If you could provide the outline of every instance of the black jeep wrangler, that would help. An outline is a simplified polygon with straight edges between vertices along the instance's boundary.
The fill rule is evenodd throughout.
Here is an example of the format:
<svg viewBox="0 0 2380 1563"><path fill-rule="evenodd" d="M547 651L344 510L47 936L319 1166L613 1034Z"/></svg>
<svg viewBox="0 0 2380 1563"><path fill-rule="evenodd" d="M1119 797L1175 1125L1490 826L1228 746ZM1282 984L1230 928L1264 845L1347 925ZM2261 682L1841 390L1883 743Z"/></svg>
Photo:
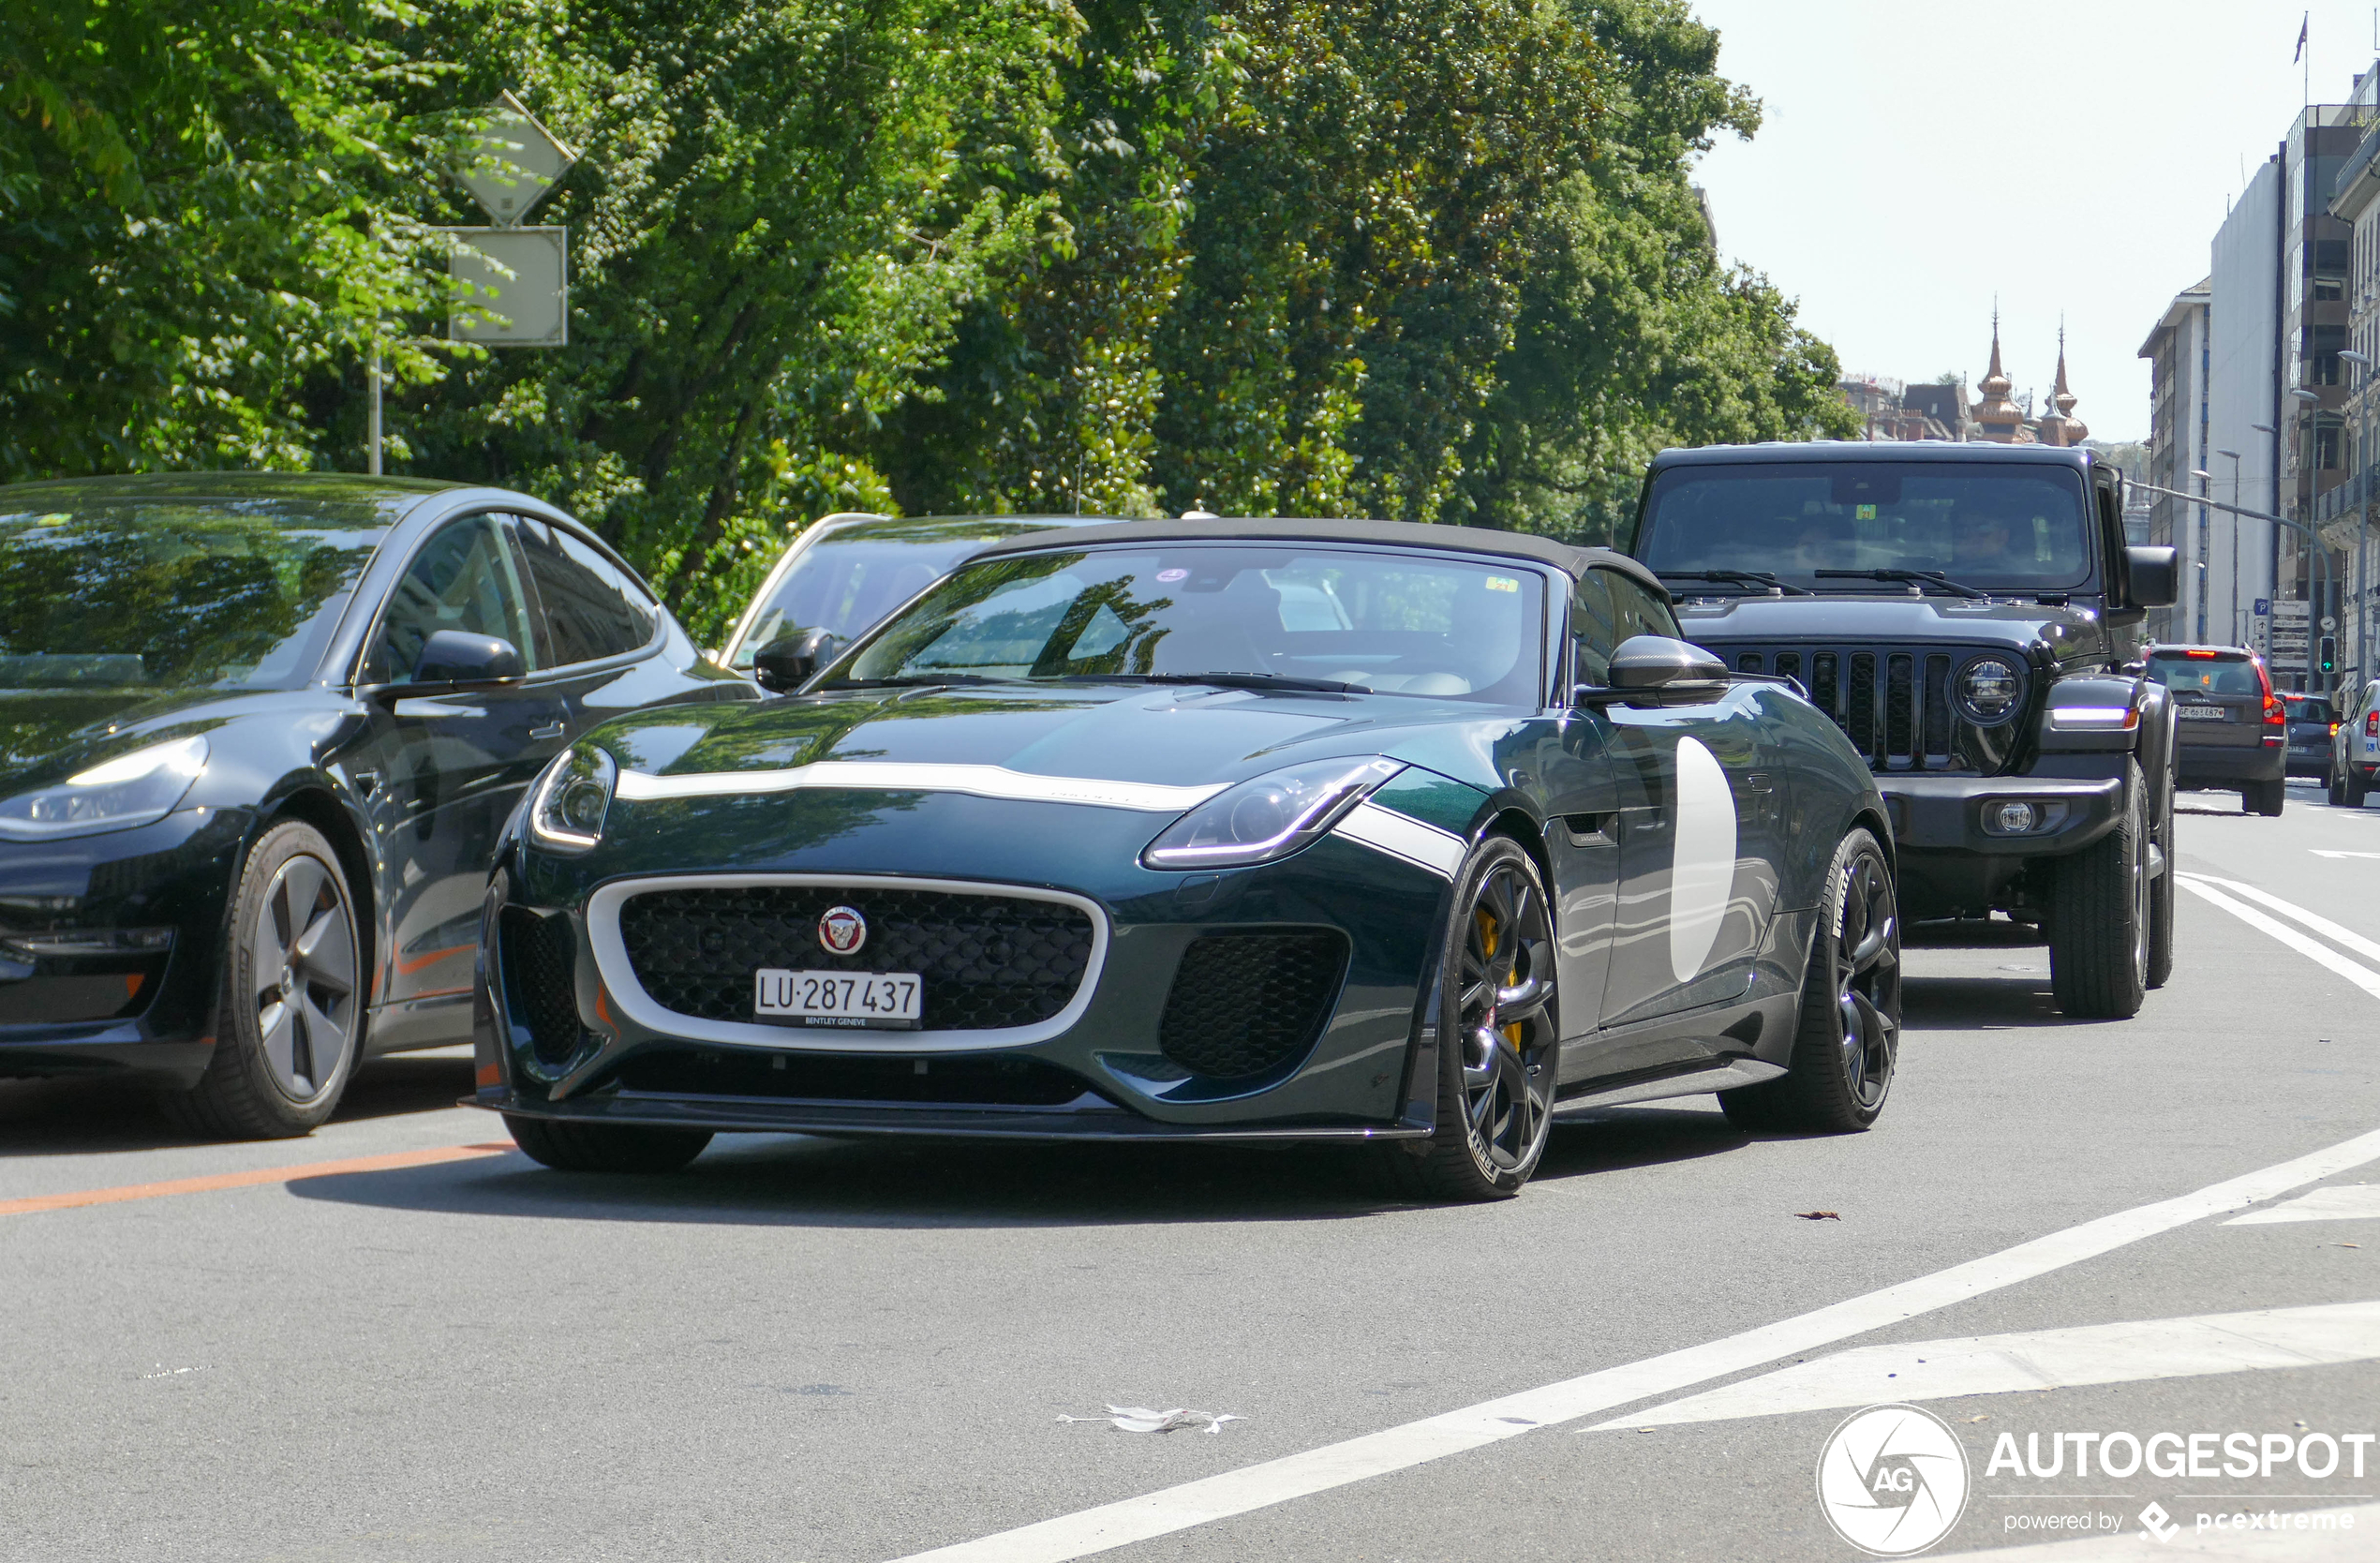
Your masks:
<svg viewBox="0 0 2380 1563"><path fill-rule="evenodd" d="M2142 675L2145 610L2175 601L2175 550L2125 545L2120 475L2087 450L1968 443L1819 443L1664 451L1649 468L1629 549L1672 588L1685 634L1744 672L1793 679L1867 757L1893 815L1904 915L1913 919L1985 918L1996 911L2046 933L2056 1001L2069 1017L2128 1018L2171 971L2174 722L2165 689Z"/></svg>

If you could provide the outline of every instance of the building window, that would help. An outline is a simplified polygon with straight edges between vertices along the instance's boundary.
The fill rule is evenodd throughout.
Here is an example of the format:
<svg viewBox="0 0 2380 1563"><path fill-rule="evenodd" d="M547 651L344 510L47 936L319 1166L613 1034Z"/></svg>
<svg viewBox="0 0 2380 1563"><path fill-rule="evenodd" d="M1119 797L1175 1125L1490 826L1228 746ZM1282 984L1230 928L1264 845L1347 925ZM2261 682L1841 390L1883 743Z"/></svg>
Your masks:
<svg viewBox="0 0 2380 1563"><path fill-rule="evenodd" d="M2343 300L2344 296L2344 278L2340 276L2326 276L2318 275L2313 279L2312 298L2316 302L2334 302Z"/></svg>
<svg viewBox="0 0 2380 1563"><path fill-rule="evenodd" d="M2332 471L2340 467L2341 444L2341 430L2338 426L2324 425L2316 427L2314 446L2316 469Z"/></svg>
<svg viewBox="0 0 2380 1563"><path fill-rule="evenodd" d="M2307 383L2311 385L2334 386L2341 383L2341 360L2333 353L2321 353L2307 360Z"/></svg>

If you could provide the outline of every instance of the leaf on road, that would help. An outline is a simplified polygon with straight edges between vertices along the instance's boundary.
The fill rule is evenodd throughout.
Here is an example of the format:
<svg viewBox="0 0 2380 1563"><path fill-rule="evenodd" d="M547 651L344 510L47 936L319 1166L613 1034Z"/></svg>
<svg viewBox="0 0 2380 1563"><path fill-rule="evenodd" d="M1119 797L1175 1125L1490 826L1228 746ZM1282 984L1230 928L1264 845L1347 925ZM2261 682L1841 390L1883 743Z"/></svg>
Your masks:
<svg viewBox="0 0 2380 1563"><path fill-rule="evenodd" d="M1178 1407L1162 1410L1135 1407L1110 1406L1106 1407L1107 1415L1082 1417L1062 1414L1056 1419L1062 1422L1108 1421L1119 1431L1164 1434L1186 1428L1200 1428L1210 1434L1217 1434L1223 1422L1247 1419L1236 1414L1205 1412L1200 1410Z"/></svg>
<svg viewBox="0 0 2380 1563"><path fill-rule="evenodd" d="M1809 1211L1811 1212L1795 1213L1799 1218L1811 1221L1825 1220L1841 1220L1838 1213L1832 1211Z"/></svg>

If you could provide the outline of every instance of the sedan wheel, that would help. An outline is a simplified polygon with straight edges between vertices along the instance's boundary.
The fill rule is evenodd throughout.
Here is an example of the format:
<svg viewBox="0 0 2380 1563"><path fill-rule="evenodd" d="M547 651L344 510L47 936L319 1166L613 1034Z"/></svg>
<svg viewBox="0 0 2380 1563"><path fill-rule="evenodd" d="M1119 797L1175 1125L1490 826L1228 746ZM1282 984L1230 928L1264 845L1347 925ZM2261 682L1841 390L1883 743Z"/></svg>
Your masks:
<svg viewBox="0 0 2380 1563"><path fill-rule="evenodd" d="M1457 878L1442 972L1438 1030L1439 1087L1435 1132L1428 1140L1387 1147L1383 1160L1404 1192L1434 1199L1483 1199L1515 1195L1534 1171L1547 1142L1558 1065L1559 1024L1551 909L1542 877L1530 856L1510 838L1490 837L1472 851Z"/></svg>
<svg viewBox="0 0 2380 1563"><path fill-rule="evenodd" d="M1785 1077L1718 1094L1729 1121L1745 1127L1832 1132L1864 1131L1880 1115L1895 1073L1901 1022L1901 939L1893 873L1874 835L1856 827L1841 842L1827 882L1829 892L1807 965L1796 1036Z"/></svg>
<svg viewBox="0 0 2380 1563"><path fill-rule="evenodd" d="M170 1115L193 1131L223 1137L274 1138L306 1134L330 1115L357 1060L364 1011L358 930L345 877L331 845L308 825L290 821L267 831L252 850L236 893L214 1055L197 1088L162 1100Z"/></svg>

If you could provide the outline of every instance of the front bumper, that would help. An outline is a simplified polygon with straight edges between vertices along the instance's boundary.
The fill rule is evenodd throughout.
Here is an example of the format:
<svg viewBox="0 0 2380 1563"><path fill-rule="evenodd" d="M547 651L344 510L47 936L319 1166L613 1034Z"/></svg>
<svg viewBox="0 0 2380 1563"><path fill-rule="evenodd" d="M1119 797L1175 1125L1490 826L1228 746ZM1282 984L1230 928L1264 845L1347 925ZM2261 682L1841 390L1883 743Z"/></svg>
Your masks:
<svg viewBox="0 0 2380 1563"><path fill-rule="evenodd" d="M1450 884L1429 867L1335 835L1275 865L1214 874L1161 873L1138 867L1138 851L1154 828L1145 815L1028 804L943 795L915 800L832 843L737 853L732 874L849 884L856 896L933 881L996 896L1028 887L1095 907L1104 937L1078 996L1055 1021L1012 1033L811 1031L690 1020L644 999L626 1004L616 914L624 885L692 886L701 879L658 833L622 832L623 851L575 864L515 853L497 870L484 911L475 1011L477 1090L465 1103L529 1118L740 1131L1021 1139L1358 1140L1426 1135L1435 1094L1408 1120L1406 1079ZM1346 936L1347 964L1310 1047L1259 1076L1203 1078L1166 1055L1160 1024L1186 954L1202 936L1323 928ZM567 924L581 1042L575 1053L539 1058L534 1020L507 970L507 907ZM1065 885L1049 875L1055 861L1086 866Z"/></svg>
<svg viewBox="0 0 2380 1563"><path fill-rule="evenodd" d="M2121 778L1981 777L1885 774L1877 780L1890 813L1897 849L1903 856L1930 854L2024 857L2064 856L2087 846L2113 828L2125 805ZM1984 829L1985 806L2008 801L2063 805L2064 814L2056 824L2024 835L1999 835Z"/></svg>
<svg viewBox="0 0 2380 1563"><path fill-rule="evenodd" d="M111 1076L186 1086L195 1083L210 1060L229 886L256 817L248 811L192 809L140 828L40 842L0 842L0 933L39 939L85 930L171 929L171 951L16 960L0 951L0 1077Z"/></svg>

